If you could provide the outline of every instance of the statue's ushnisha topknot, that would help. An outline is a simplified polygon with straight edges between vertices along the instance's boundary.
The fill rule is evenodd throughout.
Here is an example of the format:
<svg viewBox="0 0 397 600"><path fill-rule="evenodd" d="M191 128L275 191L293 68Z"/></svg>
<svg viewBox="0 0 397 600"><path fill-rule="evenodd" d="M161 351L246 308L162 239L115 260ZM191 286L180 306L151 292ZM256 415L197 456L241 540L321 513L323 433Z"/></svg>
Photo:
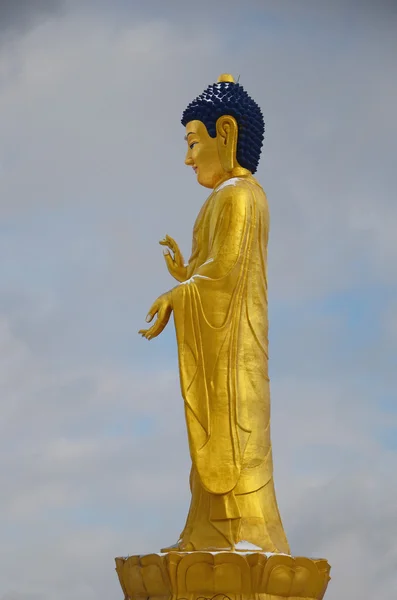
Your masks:
<svg viewBox="0 0 397 600"><path fill-rule="evenodd" d="M238 126L237 161L243 167L254 173L257 169L264 137L265 126L263 116L260 108L239 83L235 83L232 76L224 74L220 76L217 83L210 85L203 93L190 103L183 113L181 122L185 127L191 120L198 120L204 123L210 136L216 138L216 122L220 116L229 115L236 119Z"/></svg>

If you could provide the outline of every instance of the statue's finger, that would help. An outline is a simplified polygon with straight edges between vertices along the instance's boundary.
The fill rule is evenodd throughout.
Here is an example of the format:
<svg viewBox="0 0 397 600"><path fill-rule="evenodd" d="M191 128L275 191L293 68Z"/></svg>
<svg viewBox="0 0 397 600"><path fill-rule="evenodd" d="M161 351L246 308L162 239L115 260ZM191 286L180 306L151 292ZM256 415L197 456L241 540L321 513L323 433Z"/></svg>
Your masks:
<svg viewBox="0 0 397 600"><path fill-rule="evenodd" d="M178 246L175 240L169 236L167 236L168 243L171 249L175 252L178 247Z"/></svg>
<svg viewBox="0 0 397 600"><path fill-rule="evenodd" d="M151 329L149 329L149 331L148 329L143 337L148 340L150 340L152 338Z"/></svg>
<svg viewBox="0 0 397 600"><path fill-rule="evenodd" d="M158 313L158 317L154 325L150 328L149 333L150 337L157 337L164 329L168 323L170 317L171 311L164 308L161 308Z"/></svg>
<svg viewBox="0 0 397 600"><path fill-rule="evenodd" d="M146 320L147 323L151 322L154 316L155 316L159 309L157 301L156 301L149 310L145 320Z"/></svg>
<svg viewBox="0 0 397 600"><path fill-rule="evenodd" d="M170 253L164 253L164 257L168 268L170 271L173 271L175 266L174 264L174 260Z"/></svg>
<svg viewBox="0 0 397 600"><path fill-rule="evenodd" d="M157 321L155 325L149 330L147 338L150 339L151 339L158 336L163 330L165 326Z"/></svg>

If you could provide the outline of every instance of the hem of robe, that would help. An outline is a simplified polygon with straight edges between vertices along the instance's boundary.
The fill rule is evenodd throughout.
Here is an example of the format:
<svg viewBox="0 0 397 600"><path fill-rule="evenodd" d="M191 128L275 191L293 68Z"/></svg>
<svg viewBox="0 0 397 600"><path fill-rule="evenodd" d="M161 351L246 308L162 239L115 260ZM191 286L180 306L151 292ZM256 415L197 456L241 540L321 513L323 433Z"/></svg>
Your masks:
<svg viewBox="0 0 397 600"><path fill-rule="evenodd" d="M192 491L191 503L186 523L180 538L183 546L193 546L194 550L204 550L227 547L232 548L241 541L247 541L259 547L266 552L282 552L289 554L290 550L281 519L275 496L274 482L272 478L260 489L250 493L238 495L232 493L222 496L209 494L202 486L197 472L193 465L191 473Z"/></svg>

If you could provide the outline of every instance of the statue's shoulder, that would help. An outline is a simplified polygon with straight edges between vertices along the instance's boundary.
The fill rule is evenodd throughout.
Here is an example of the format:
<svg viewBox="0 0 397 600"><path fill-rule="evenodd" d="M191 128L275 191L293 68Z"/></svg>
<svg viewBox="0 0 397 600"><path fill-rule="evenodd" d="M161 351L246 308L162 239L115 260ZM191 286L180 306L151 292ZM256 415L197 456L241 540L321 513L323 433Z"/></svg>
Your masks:
<svg viewBox="0 0 397 600"><path fill-rule="evenodd" d="M228 202L249 204L266 201L266 196L263 189L254 177L235 177L229 179L221 184L215 189L213 194L216 204L219 205Z"/></svg>

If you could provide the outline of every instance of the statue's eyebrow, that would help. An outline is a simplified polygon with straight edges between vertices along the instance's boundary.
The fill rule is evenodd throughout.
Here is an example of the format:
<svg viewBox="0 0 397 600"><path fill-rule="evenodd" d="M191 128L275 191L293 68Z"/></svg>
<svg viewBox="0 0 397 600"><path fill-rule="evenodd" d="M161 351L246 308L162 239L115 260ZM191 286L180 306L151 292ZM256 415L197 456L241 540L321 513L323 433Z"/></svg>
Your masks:
<svg viewBox="0 0 397 600"><path fill-rule="evenodd" d="M187 142L189 135L192 135L196 132L189 132L184 138L185 142L186 140Z"/></svg>

